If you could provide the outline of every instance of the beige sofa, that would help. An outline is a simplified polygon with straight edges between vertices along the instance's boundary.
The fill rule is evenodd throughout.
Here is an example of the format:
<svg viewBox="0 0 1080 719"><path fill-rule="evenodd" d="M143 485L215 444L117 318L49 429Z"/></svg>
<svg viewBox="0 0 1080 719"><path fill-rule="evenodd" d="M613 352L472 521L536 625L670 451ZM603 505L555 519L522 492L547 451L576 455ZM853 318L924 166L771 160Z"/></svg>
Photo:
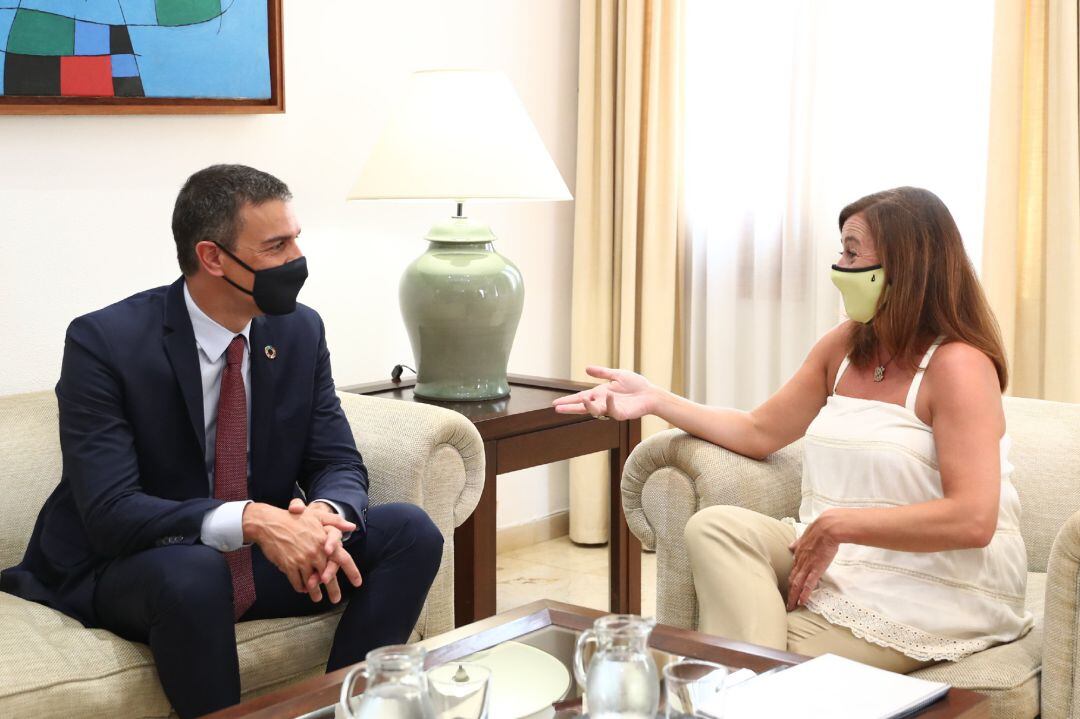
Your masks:
<svg viewBox="0 0 1080 719"><path fill-rule="evenodd" d="M85 630L78 622L49 608L0 592L0 717L168 717L172 710L161 689L151 654L145 645L128 642L102 629ZM442 564L412 637L418 640L453 628L454 530L475 510L484 482L483 442L472 423L457 413L432 406L340 393L341 401L370 474L370 497L373 504L403 501L420 505L429 513L445 537ZM61 466L55 398L52 391L0 397L0 568L20 561L39 509L59 479ZM236 627L243 695L245 700L323 671L340 611L312 617L244 622Z"/></svg>
<svg viewBox="0 0 1080 719"><path fill-rule="evenodd" d="M1027 604L1037 620L1033 631L1016 642L988 649L955 663L941 663L915 674L989 694L994 718L1029 719L1042 713L1043 719L1080 718L1080 701L1075 697L1076 681L1080 669L1078 607L1080 588L1080 405L1006 397L1005 406L1008 430L1014 442L1010 460L1016 468L1012 478L1022 503L1022 531L1029 555ZM743 457L676 430L668 430L646 440L630 455L622 481L623 503L630 527L646 548L656 548L658 565L656 606L658 621L689 629L697 626L697 601L683 536L684 527L691 515L701 508L720 504L742 506L777 518L796 516L801 493L802 446L798 442L760 462Z"/></svg>

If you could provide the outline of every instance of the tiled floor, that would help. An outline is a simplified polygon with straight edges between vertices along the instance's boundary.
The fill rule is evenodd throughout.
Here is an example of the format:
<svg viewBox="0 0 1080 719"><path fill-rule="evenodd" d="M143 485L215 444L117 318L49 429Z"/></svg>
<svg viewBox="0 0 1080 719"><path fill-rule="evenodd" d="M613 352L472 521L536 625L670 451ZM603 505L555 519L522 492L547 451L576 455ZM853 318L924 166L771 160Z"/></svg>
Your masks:
<svg viewBox="0 0 1080 719"><path fill-rule="evenodd" d="M599 609L608 609L608 546L580 546L574 544L565 536L509 552L497 554L497 611L501 612L538 599L547 598ZM656 555L651 553L642 553L642 616L653 616L655 611Z"/></svg>

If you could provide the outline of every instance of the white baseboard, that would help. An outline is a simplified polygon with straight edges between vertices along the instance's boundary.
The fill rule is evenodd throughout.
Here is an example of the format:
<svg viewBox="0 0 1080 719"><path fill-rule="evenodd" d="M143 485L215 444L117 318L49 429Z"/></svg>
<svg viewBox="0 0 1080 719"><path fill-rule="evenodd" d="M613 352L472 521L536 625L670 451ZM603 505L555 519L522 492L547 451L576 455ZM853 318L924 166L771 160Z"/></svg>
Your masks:
<svg viewBox="0 0 1080 719"><path fill-rule="evenodd" d="M521 548L567 535L569 531L569 511L562 511L525 523L496 530L497 553L510 552Z"/></svg>

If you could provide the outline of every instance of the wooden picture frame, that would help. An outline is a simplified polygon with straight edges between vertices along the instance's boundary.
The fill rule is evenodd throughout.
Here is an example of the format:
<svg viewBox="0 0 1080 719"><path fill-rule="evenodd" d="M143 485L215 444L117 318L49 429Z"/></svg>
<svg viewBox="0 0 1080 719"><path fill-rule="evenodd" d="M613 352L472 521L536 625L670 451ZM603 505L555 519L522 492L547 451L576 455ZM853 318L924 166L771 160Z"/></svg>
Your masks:
<svg viewBox="0 0 1080 719"><path fill-rule="evenodd" d="M117 77L119 59L133 66L140 92L143 78L137 59L145 55L139 51L137 39L131 36L130 28L151 28L159 35L164 31L183 32L216 22L218 36L230 11L256 13L261 23L262 0L221 0L218 14L186 24L182 16L162 17L168 7L182 8L179 12L193 12L192 8L210 7L209 1L168 5L169 0L93 0L104 13L100 19L128 17L134 7L145 13L154 12L155 24L97 22L50 12L51 0L0 0L0 91L0 115L203 114L284 113L283 48L283 0L265 0L267 78L261 67L262 46L248 37L242 38L250 44L242 49L260 57L260 63L236 63L246 86L258 87L251 97L173 96L118 96L133 86L129 80ZM11 61L17 55L34 70L33 62L47 64L46 81L36 86L27 80L20 88L20 94L6 94L8 79L17 75ZM10 51L15 14L28 12L33 14L21 24L18 41L38 43L28 56ZM83 93L75 96L59 94L26 94L40 86L52 92L57 86ZM172 41L172 50L181 45L184 36L177 34ZM169 60L182 60L184 56L170 55ZM119 7L119 15L109 4ZM105 96L111 85L113 94ZM237 21L231 27L242 27Z"/></svg>

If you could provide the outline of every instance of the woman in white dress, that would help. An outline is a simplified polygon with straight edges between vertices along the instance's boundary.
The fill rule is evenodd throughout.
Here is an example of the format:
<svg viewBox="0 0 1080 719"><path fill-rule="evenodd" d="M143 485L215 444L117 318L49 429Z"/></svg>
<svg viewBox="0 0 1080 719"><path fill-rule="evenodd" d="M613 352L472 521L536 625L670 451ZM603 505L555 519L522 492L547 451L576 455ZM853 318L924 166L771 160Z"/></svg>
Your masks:
<svg viewBox="0 0 1080 719"><path fill-rule="evenodd" d="M694 435L757 460L805 436L800 518L781 521L742 508L719 506L702 509L688 522L685 535L700 607L699 628L705 632L813 656L828 652L904 673L937 661L953 660L1024 635L1033 622L1024 608L1027 557L1019 529L1020 501L1012 484L1001 395L1007 384L1007 370L998 328L948 209L932 192L905 186L871 195L850 204L840 213L841 257L831 271L850 318L820 338L794 376L764 404L749 412L704 406L656 388L642 376L623 370L589 366L589 374L608 382L556 401L557 411L627 419L653 414Z"/></svg>

